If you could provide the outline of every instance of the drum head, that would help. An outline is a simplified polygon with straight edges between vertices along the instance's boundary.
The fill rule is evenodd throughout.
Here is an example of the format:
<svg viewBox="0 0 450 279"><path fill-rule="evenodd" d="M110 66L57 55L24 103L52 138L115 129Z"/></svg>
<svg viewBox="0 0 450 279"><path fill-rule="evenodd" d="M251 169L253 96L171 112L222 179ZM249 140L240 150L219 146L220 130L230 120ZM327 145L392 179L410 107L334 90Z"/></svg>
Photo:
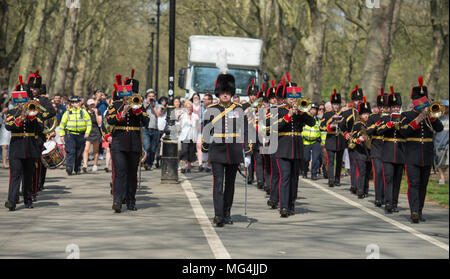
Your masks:
<svg viewBox="0 0 450 279"><path fill-rule="evenodd" d="M55 149L57 145L55 141L48 141L44 143L44 148L46 149L41 153L44 155L48 154L50 152Z"/></svg>

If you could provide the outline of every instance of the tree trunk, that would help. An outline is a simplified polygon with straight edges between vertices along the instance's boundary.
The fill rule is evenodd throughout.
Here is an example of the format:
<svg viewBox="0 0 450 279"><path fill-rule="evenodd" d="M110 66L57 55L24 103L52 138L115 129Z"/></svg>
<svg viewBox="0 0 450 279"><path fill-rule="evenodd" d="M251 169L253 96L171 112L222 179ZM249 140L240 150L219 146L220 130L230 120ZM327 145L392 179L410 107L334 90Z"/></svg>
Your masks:
<svg viewBox="0 0 450 279"><path fill-rule="evenodd" d="M290 69L293 59L293 53L296 47L299 40L287 32L287 28L283 23L283 17L284 11L278 3L277 14L277 22L278 20L277 26L279 37L278 36L279 48L279 64L274 67L275 72L279 74L273 78L280 80L282 76L283 77L285 73L290 71Z"/></svg>
<svg viewBox="0 0 450 279"><path fill-rule="evenodd" d="M431 0L431 19L433 34L432 32L433 40L433 46L431 52L431 57L424 79L426 87L427 85L429 97L437 99L444 96L439 92L437 84L440 76L441 67L446 49L448 46L448 41L449 35L448 31L449 13L449 1L447 0L440 1L436 0ZM449 92L445 92L446 95Z"/></svg>
<svg viewBox="0 0 450 279"><path fill-rule="evenodd" d="M380 1L380 8L374 8L370 24L365 51L366 56L365 57L361 86L367 99L371 101L375 99L381 87L385 87L385 83L391 60L391 51L397 22L400 10L402 0L391 0L387 1Z"/></svg>
<svg viewBox="0 0 450 279"><path fill-rule="evenodd" d="M55 82L54 93L57 94L71 95L73 92L64 92L67 74L67 71L70 65L74 51L76 34L76 30L78 21L78 9L73 8L69 9L70 25L65 34L64 39L64 45L57 68L56 78Z"/></svg>
<svg viewBox="0 0 450 279"><path fill-rule="evenodd" d="M26 28L26 31L24 43L23 49L24 48L23 54L21 56L19 64L19 72L27 78L30 72L34 72L35 68L33 70L35 58L41 35L43 28L45 11L47 7L47 0L43 0L41 1L37 1L37 5L32 23L29 27Z"/></svg>
<svg viewBox="0 0 450 279"><path fill-rule="evenodd" d="M85 32L85 38L83 48L80 53L80 58L78 61L76 77L74 87L74 91L76 95L80 96L88 94L86 83L87 67L88 61L90 57L91 52L92 42L93 24L90 24L87 28Z"/></svg>
<svg viewBox="0 0 450 279"><path fill-rule="evenodd" d="M308 35L302 42L304 48L306 52L306 63L305 67L306 71L306 89L305 91L307 96L312 97L312 102L320 102L321 98L322 80L322 65L325 42L325 34L328 17L327 14L328 0L308 0L308 3L310 15L310 30Z"/></svg>

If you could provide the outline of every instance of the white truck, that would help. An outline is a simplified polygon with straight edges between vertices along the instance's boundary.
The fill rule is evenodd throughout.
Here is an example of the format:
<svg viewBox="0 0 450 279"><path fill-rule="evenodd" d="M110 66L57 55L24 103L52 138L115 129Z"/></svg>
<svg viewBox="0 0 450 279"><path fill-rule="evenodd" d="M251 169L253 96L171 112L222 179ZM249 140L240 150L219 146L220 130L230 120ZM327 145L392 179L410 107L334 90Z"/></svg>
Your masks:
<svg viewBox="0 0 450 279"><path fill-rule="evenodd" d="M210 93L214 95L214 88L216 79L220 72L216 65L218 58L220 52L226 51L226 61L229 73L235 77L236 83L236 93L240 98L240 100L248 100L247 92L247 88L252 78L255 78L255 84L260 85L263 79L267 83L269 77L265 74L261 72L263 41L258 39L232 37L206 36L197 35L189 37L188 56L188 60L187 67L180 69L179 74L178 86L186 91L185 99L190 99L195 92L199 93L202 99L205 93Z"/></svg>

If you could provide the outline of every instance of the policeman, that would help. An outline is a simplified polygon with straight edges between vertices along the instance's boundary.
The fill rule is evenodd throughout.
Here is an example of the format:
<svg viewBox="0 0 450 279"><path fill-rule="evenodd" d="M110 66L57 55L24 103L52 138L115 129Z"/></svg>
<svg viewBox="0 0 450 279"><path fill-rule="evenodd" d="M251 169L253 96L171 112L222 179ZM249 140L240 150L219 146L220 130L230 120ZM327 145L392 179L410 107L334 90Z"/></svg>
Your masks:
<svg viewBox="0 0 450 279"><path fill-rule="evenodd" d="M344 132L344 136L347 141L351 138L350 131L352 131L353 125L355 123L358 116L358 111L357 111L359 104L363 99L363 91L357 84L351 93L352 108L343 112L342 114L344 121L340 125L341 130ZM350 162L350 170L351 186L350 191L356 194L356 182L357 170L355 165L356 161L352 158L353 154L353 150L348 150Z"/></svg>
<svg viewBox="0 0 450 279"><path fill-rule="evenodd" d="M143 111L142 104L132 104L127 101L131 99L127 90L123 88L118 87L122 85L122 75L116 75L117 84L113 85L116 89L113 95L113 103L108 109L106 116L108 124L114 126L111 136L112 137L111 152L114 172L112 185L113 199L113 203L112 208L116 213L120 213L124 199L128 210L135 211L137 210L136 206L137 174L139 162L142 150L141 131L141 127L147 127L150 120L148 114ZM126 85L131 85L133 94L139 94L139 81L133 78L126 81ZM119 90L127 92L121 96L128 96L122 98L119 94Z"/></svg>
<svg viewBox="0 0 450 279"><path fill-rule="evenodd" d="M79 174L82 161L82 154L84 150L86 140L90 133L92 126L90 115L85 109L81 108L82 98L76 96L69 99L70 105L69 103L70 108L63 114L60 124L60 136L63 143L65 143L65 150L67 154L66 159L66 173L71 176L74 170L76 174Z"/></svg>
<svg viewBox="0 0 450 279"><path fill-rule="evenodd" d="M372 138L371 145L370 156L372 165L375 193L375 205L380 208L384 201L384 196L385 182L383 178L382 156L383 152L383 136L377 134L377 129L379 128L381 121L380 121L382 117L389 116L389 111L390 111L387 100L387 95L384 94L384 88L381 88L381 93L377 95L376 103L380 110L380 112L376 114L374 113L370 115L367 124L367 134Z"/></svg>
<svg viewBox="0 0 450 279"><path fill-rule="evenodd" d="M414 109L401 113L401 121L399 130L402 135L407 138L406 147L405 169L409 187L408 190L408 196L412 222L415 223L426 221L422 213L426 195L426 190L434 157L433 148L434 150L433 137L434 132L439 132L443 130L443 123L438 119L434 118L429 114L425 104L429 102L427 90L427 86L423 86L423 78L419 76L419 86L412 89L411 98L413 101Z"/></svg>
<svg viewBox="0 0 450 279"><path fill-rule="evenodd" d="M210 105L205 114L205 125L203 134L202 151L207 153L212 166L213 182L213 199L215 215L213 222L218 227L222 227L226 224L233 224L231 217L231 209L233 201L236 174L240 163L244 162L246 168L250 165L251 144L247 144L245 140L247 137L246 125L247 119L241 105L237 103L232 103L231 99L234 94L236 89L234 76L230 74L219 74L216 81L215 94L219 99L220 103Z"/></svg>
<svg viewBox="0 0 450 279"><path fill-rule="evenodd" d="M327 153L328 187L340 186L340 177L341 173L344 150L346 147L346 143L342 132L339 128L339 124L343 123L344 119L341 114L341 95L336 92L334 88L334 93L331 95L330 100L333 110L329 112L325 112L320 125L320 129L327 132L325 146Z"/></svg>
<svg viewBox="0 0 450 279"><path fill-rule="evenodd" d="M356 179L357 195L360 200L368 196L369 184L369 173L371 168L369 150L367 143L370 141L370 137L367 134L367 123L369 116L371 112L370 104L366 102L365 96L364 98L364 102L359 104L358 108L358 112L359 116L354 123L352 129L350 133L351 137L349 140L349 151L352 150L353 154L352 158L355 162L356 172Z"/></svg>
<svg viewBox="0 0 450 279"><path fill-rule="evenodd" d="M299 111L296 102L301 96L301 89L295 83L290 81L290 78L288 74L288 82L284 88L284 96L286 96L286 103L284 107L279 108L277 128L273 131L278 133L278 148L275 154L277 165L279 170L280 180L279 190L280 214L281 218L286 218L290 215L294 215L296 211L295 204L297 198L298 186L298 181L300 173L301 159L304 155L303 148L303 141L301 133L302 128L305 124L311 126L315 126L315 118L308 112Z"/></svg>
<svg viewBox="0 0 450 279"><path fill-rule="evenodd" d="M39 69L34 74L30 74L28 79L29 97L30 99L37 100L43 109L40 116L41 120L44 122L56 116L56 112L52 105L50 101L46 96L46 85L42 83L42 78L39 74ZM37 160L36 164L37 164L38 169L36 172L37 176L35 180L36 184L36 190L40 191L44 189L44 185L46 176L47 168L42 164L41 160ZM44 144L48 138L44 133L38 134L39 138L42 152L44 149ZM56 118L53 120L56 121Z"/></svg>
<svg viewBox="0 0 450 279"><path fill-rule="evenodd" d="M388 103L391 113L382 117L380 124L377 130L377 134L383 138L384 143L380 152L382 161L382 176L385 182L385 209L386 213L398 212L398 200L405 161L405 150L406 140L403 135L399 131L400 112L402 104L401 94L395 91L391 85L391 94L388 95ZM373 149L373 140L372 142L372 151Z"/></svg>
<svg viewBox="0 0 450 279"><path fill-rule="evenodd" d="M26 104L17 106L8 112L6 120L5 128L11 132L11 138L9 155L10 163L10 177L9 184L8 199L4 206L13 212L16 207L16 203L19 198L19 189L23 177L23 193L25 208L33 208L32 199L33 172L35 172L35 163L41 156L41 149L37 134L42 133L44 126L37 111L25 110Z"/></svg>
<svg viewBox="0 0 450 279"><path fill-rule="evenodd" d="M309 162L311 159L311 180L318 180L318 174L320 165L321 145L321 139L320 122L317 116L318 105L313 103L309 112L314 117L315 121L315 125L311 126L305 125L302 132L304 151L304 164L305 162L303 177L306 179Z"/></svg>

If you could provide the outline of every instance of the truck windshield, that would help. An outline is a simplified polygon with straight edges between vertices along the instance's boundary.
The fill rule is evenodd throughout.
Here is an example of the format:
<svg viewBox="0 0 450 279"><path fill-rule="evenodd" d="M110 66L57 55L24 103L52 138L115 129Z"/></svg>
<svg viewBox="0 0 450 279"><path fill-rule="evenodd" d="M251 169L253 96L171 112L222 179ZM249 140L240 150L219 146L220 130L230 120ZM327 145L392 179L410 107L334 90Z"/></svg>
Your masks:
<svg viewBox="0 0 450 279"><path fill-rule="evenodd" d="M215 67L201 66L194 66L192 81L195 92L213 92L215 84L216 79L219 74L219 69ZM228 73L233 75L235 77L236 87L236 95L246 95L248 86L252 78L256 78L256 70L238 69L229 69ZM258 79L255 79L255 84L259 84Z"/></svg>

